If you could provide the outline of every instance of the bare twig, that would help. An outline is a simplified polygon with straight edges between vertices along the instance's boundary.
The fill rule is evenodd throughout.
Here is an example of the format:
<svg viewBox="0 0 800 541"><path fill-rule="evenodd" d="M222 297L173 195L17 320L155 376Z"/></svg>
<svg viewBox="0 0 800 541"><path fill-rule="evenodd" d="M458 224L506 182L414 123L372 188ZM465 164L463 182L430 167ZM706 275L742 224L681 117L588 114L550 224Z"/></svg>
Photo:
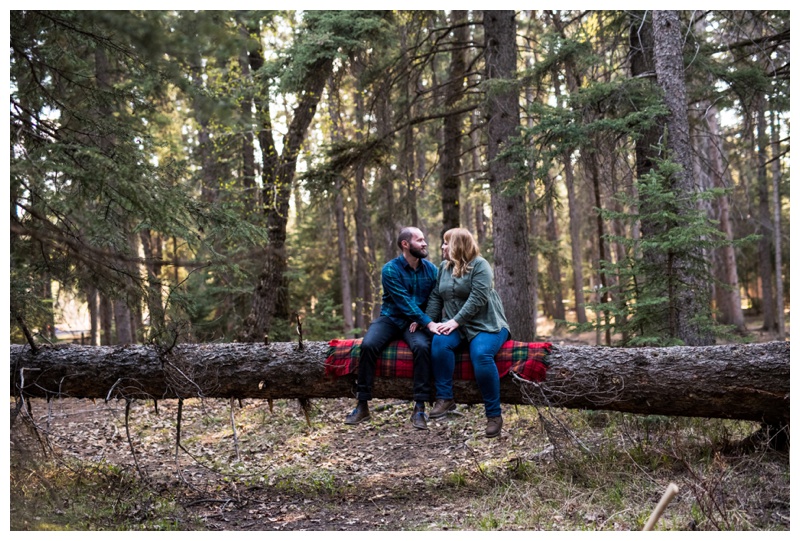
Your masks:
<svg viewBox="0 0 800 541"><path fill-rule="evenodd" d="M309 427L310 429L311 425L310 413L311 407L311 400L306 398L302 398L297 400L298 401L304 414L308 428Z"/></svg>
<svg viewBox="0 0 800 541"><path fill-rule="evenodd" d="M564 390L558 393L554 392L552 388L543 383L532 382L524 379L512 372L511 375L520 386L521 393L527 402L535 407L538 415L551 441L556 449L560 448L560 439L565 436L575 442L586 454L593 455L592 451L581 440L564 422L555 415L553 408L558 407L558 402L552 400L553 397L568 396ZM549 419L545 417L536 404L546 405ZM532 392L537 392L540 398L533 398Z"/></svg>
<svg viewBox="0 0 800 541"><path fill-rule="evenodd" d="M667 488L658 504L649 518L642 531L648 531L652 530L655 524L663 513L666 507L677 493L679 490L677 485L673 483L670 483Z"/></svg>
<svg viewBox="0 0 800 541"><path fill-rule="evenodd" d="M125 422L126 434L129 445L134 461L137 471L142 478L146 480L147 478L144 472L141 468L139 464L137 454L135 449L133 443L130 432L130 407L133 399L126 399L125 416Z"/></svg>
<svg viewBox="0 0 800 541"><path fill-rule="evenodd" d="M178 452L181 447L181 427L183 404L183 399L179 397L178 402L178 407L176 423L176 437L175 458L177 462Z"/></svg>
<svg viewBox="0 0 800 541"><path fill-rule="evenodd" d="M238 436L236 427L234 411L235 402L235 398L231 396L230 401L230 420L233 433L233 437L237 460L237 461L241 461Z"/></svg>
<svg viewBox="0 0 800 541"><path fill-rule="evenodd" d="M33 337L31 333L25 324L21 316L16 315L16 319L26 338L31 348L32 354L37 354L39 349L35 343Z"/></svg>
<svg viewBox="0 0 800 541"><path fill-rule="evenodd" d="M106 397L105 401L107 402L111 399L111 394L116 387L122 380L122 378L119 378L112 386L109 390Z"/></svg>
<svg viewBox="0 0 800 541"><path fill-rule="evenodd" d="M297 323L296 330L298 337L298 351L303 351L304 349L302 333L302 326L299 315L298 313L294 313L295 318Z"/></svg>

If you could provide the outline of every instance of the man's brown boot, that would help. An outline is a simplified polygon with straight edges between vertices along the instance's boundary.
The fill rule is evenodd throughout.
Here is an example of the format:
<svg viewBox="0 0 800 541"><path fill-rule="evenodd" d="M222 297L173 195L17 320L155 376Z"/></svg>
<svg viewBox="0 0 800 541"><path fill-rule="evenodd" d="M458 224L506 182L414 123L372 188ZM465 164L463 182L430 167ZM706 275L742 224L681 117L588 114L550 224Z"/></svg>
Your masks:
<svg viewBox="0 0 800 541"><path fill-rule="evenodd" d="M445 416L449 411L453 411L456 409L456 405L453 399L437 399L434 404L433 408L428 416L432 419L436 419Z"/></svg>
<svg viewBox="0 0 800 541"><path fill-rule="evenodd" d="M496 417L491 417L487 418L486 435L487 438L492 438L498 436L501 432L502 427L503 423L502 416L498 416Z"/></svg>

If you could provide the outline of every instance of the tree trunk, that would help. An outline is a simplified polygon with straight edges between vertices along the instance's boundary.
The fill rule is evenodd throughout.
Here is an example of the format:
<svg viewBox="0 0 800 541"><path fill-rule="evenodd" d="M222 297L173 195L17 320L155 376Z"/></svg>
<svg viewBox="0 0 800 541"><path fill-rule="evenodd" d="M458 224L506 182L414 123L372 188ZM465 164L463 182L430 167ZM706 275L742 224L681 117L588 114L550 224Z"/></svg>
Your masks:
<svg viewBox="0 0 800 541"><path fill-rule="evenodd" d="M533 325L533 336L536 336L538 323L539 285L539 256L541 249L541 245L538 235L538 225L540 209L537 205L531 204L527 212L528 232L530 250L530 267L529 272L531 299L530 298L531 313L530 317ZM534 203L537 199L537 175L532 174L528 183L528 201ZM530 110L535 98L533 89L529 87L526 91L526 106ZM527 116L527 129L533 129L535 119L531 116ZM532 69L534 65L534 58L529 58L528 69ZM558 101L558 90L556 90L556 98Z"/></svg>
<svg viewBox="0 0 800 541"><path fill-rule="evenodd" d="M253 102L252 89L255 87L250 66L249 50L243 49L240 53L238 61L242 73L242 77L247 83L247 90L241 99L240 112L242 120L241 151L241 176L243 204L246 218L250 218L257 207L258 199L258 192L256 183L255 138L253 128ZM240 23L239 32L242 37L248 40L248 44L258 44L258 38L254 38L247 26Z"/></svg>
<svg viewBox="0 0 800 541"><path fill-rule="evenodd" d="M132 343L137 343L141 341L140 339L143 327L143 315L141 305L137 300L135 306L130 310L131 322L130 324L131 328Z"/></svg>
<svg viewBox="0 0 800 541"><path fill-rule="evenodd" d="M607 250L605 228L602 215L596 210L597 246L597 262L595 266L597 270L601 291L599 302L605 305L609 301L608 290L609 285L608 274L601 266L601 262L610 260L609 254ZM600 170L596 153L593 149L585 149L582 159L586 165L585 169L592 181L595 209L602 209L602 199L600 179ZM605 344L611 346L610 315L608 310L602 311ZM600 317L599 311L597 315L598 321Z"/></svg>
<svg viewBox="0 0 800 541"><path fill-rule="evenodd" d="M422 132L422 125L417 130L417 136L414 149L415 157L414 163L415 171L415 177L408 186L407 199L408 226L420 227L418 203L420 188L423 185L427 175L427 165L426 156L427 146L424 139L425 135ZM412 110L412 115L419 115L420 107L416 104Z"/></svg>
<svg viewBox="0 0 800 541"><path fill-rule="evenodd" d="M480 109L474 109L469 114L466 129L466 135L462 144L468 145L463 154L463 159L466 164L466 170L462 177L462 186L464 197L464 203L461 207L461 224L472 232L479 246L481 246L475 221L475 209L479 204L479 196L473 186L475 182L481 175L479 113ZM467 86L471 88L475 80L475 74L467 75Z"/></svg>
<svg viewBox="0 0 800 541"><path fill-rule="evenodd" d="M116 333L116 344L127 344L134 343L133 327L130 310L126 302L126 289L131 286L132 277L136 275L128 263L120 262L121 269L114 269L117 273L121 286L120 291L107 307L106 315L109 319L108 331L110 331L110 313L113 309L113 316ZM105 52L102 48L98 47L95 51L95 74L98 88L105 91L109 91L113 88L112 70ZM114 146L114 139L108 135L103 135L98 142L101 149L108 151ZM110 116L114 113L110 104L103 104L98 109L97 114L104 116ZM110 333L105 337L111 345ZM113 252L120 252L119 247L114 247Z"/></svg>
<svg viewBox="0 0 800 541"><path fill-rule="evenodd" d="M134 343L132 332L131 317L131 312L124 299L113 299L113 306L114 322L116 333L116 344L130 344Z"/></svg>
<svg viewBox="0 0 800 541"><path fill-rule="evenodd" d="M565 179L568 201L569 224L573 277L573 288L575 296L575 306L577 323L586 323L587 319L585 307L585 298L583 280L583 264L581 250L580 219L576 200L574 171L572 166L570 153L564 152Z"/></svg>
<svg viewBox="0 0 800 541"><path fill-rule="evenodd" d="M481 149L479 112L476 110L471 113L470 120L470 136L472 148L471 156L472 170L470 177L470 184L482 183L483 166L481 160ZM485 223L483 207L484 205L484 194L481 192L477 192L474 208L465 222L470 224L474 219L474 229L472 229L476 240L481 247L485 246L486 238Z"/></svg>
<svg viewBox="0 0 800 541"><path fill-rule="evenodd" d="M460 226L460 185L461 137L463 121L463 114L450 114L444 118L442 154L440 159L441 197L443 216L443 231ZM466 73L466 45L468 41L469 27L465 24L452 30L453 38L449 76L449 80L446 84L444 105L446 109L453 109L464 95L464 80ZM450 23L453 26L467 21L467 10L453 10L450 15Z"/></svg>
<svg viewBox="0 0 800 541"><path fill-rule="evenodd" d="M410 125L403 129L403 141L402 152L400 158L402 162L402 170L404 174L405 182L405 192L406 196L402 198L406 205L411 204L408 200L410 195L416 194L415 187L415 176L416 172L415 163L415 149L414 126ZM409 225L416 227L416 217L412 218L409 214ZM417 208L415 203L414 208Z"/></svg>
<svg viewBox="0 0 800 541"><path fill-rule="evenodd" d="M105 293L101 293L99 305L100 325L101 332L100 343L101 345L106 346L112 345L113 341L112 329L113 321L113 309L111 301Z"/></svg>
<svg viewBox="0 0 800 541"><path fill-rule="evenodd" d="M285 246L289 211L289 199L297 164L297 159L308 129L313 119L326 82L332 69L332 60L325 60L312 67L306 86L297 106L287 132L283 139L283 146L275 184L271 186L267 184L274 197L266 207L268 236L270 245L267 257L272 260L266 265L270 270L269 287L271 296L275 300L272 304L272 318L287 321L290 314L288 284L285 274L288 267L287 255Z"/></svg>
<svg viewBox="0 0 800 541"><path fill-rule="evenodd" d="M127 297L130 304L131 329L132 343L140 342L144 325L143 319L142 304L138 291L132 291ZM131 277L138 277L131 279L139 290L144 290L144 284L141 278L137 278L142 275L142 269L139 263L129 262L126 265L129 271ZM128 235L130 253L136 258L140 252L140 242L139 235L131 231Z"/></svg>
<svg viewBox="0 0 800 541"><path fill-rule="evenodd" d="M610 204L612 211L619 214L610 220L609 226L615 239L610 241L609 251L614 255L613 263L617 264L626 260L627 256L627 249L624 243L618 239L626 238L626 223L619 216L627 212L617 194L624 193L626 186L633 186L632 178L626 178L631 172L627 163L623 157L623 175L618 175L618 165L621 161L616 158L618 152L615 141L605 140L605 155L610 156L610 170L607 176L610 180L610 193L615 195L611 198ZM611 299L616 306L615 324L623 329L621 333L621 344L627 344L630 338L628 330L628 301L625 295L617 295ZM612 273L615 291L624 291L633 286L633 282L625 271L619 270Z"/></svg>
<svg viewBox="0 0 800 541"><path fill-rule="evenodd" d="M326 82L332 72L333 64L332 59L320 58L309 70L293 116L283 140L283 147L280 157L276 152L272 133L271 116L267 90L255 100L259 119L259 140L262 150L264 188L263 193L263 203L269 244L254 293L250 312L244 324L240 338L244 341L261 341L268 334L273 319L287 321L290 313L289 304L288 284L285 274L288 264L285 244L291 188L297 165L297 158L309 127L313 119ZM264 59L260 50L255 50L250 53L251 68L256 71L263 65Z"/></svg>
<svg viewBox="0 0 800 541"><path fill-rule="evenodd" d="M514 137L520 125L519 98L515 84L509 88L493 92L487 99L487 125L489 180L491 196L495 275L496 289L500 295L513 337L517 340L527 341L533 339L534 333L531 317L530 256L527 227L527 214L525 192L521 189L514 196L503 192L505 184L514 178L514 170L508 158L497 159ZM513 10L483 12L485 38L486 80L512 81L516 74L516 63L517 55L515 14Z"/></svg>
<svg viewBox="0 0 800 541"><path fill-rule="evenodd" d="M404 219L407 225L417 227L416 200L416 162L415 158L416 150L416 143L414 133L414 125L409 123L402 131L402 147L400 155L400 166L405 182L405 194L401 199L401 210L406 215ZM411 99L415 92L419 74L413 71L410 65L411 61L408 46L408 26L404 25L401 30L401 45L403 64L406 71L406 79L402 87L402 102L408 104L407 114L412 118L416 116L416 106Z"/></svg>
<svg viewBox="0 0 800 541"><path fill-rule="evenodd" d="M370 237L371 233L370 220L370 214L367 209L368 201L367 189L364 183L365 167L363 163L359 163L356 167L354 173L355 210L354 214L356 259L355 264L355 327L360 329L361 337L371 322L373 299L370 271L375 265L374 253L371 247ZM366 131L364 123L365 108L361 89L357 89L354 98L356 122L356 140L362 140Z"/></svg>
<svg viewBox="0 0 800 541"><path fill-rule="evenodd" d="M89 345L95 346L100 345L99 320L98 290L92 285L88 285L86 288L86 293L90 324L90 328Z"/></svg>
<svg viewBox="0 0 800 541"><path fill-rule="evenodd" d="M769 207L769 189L767 175L767 149L769 142L766 128L765 101L763 97L756 100L757 162L758 204L758 219L759 227L758 232L761 236L758 243L759 262L758 267L761 284L762 302L762 307L764 319L762 329L766 331L772 331L777 329L776 314L773 289L773 262L772 243L773 239L772 222Z"/></svg>
<svg viewBox="0 0 800 541"><path fill-rule="evenodd" d="M334 213L337 233L337 253L339 260L340 284L342 300L343 336L352 337L354 326L353 301L351 283L351 258L347 243L349 236L346 220L343 191L346 180L341 176L337 176L335 183ZM341 106L339 84L339 78L332 76L329 80L329 112L331 123L331 140L335 143L341 142L345 138L341 117Z"/></svg>
<svg viewBox="0 0 800 541"><path fill-rule="evenodd" d="M688 196L698 191L693 175L682 47L682 35L677 11L657 11L653 11L654 55L657 80L663 91L665 103L670 112L667 122L670 158L683 168L670 183L676 194L683 194L683 201L679 203L679 212L692 212ZM670 311L674 321L673 333L687 345L705 345L713 343L714 337L700 322L705 314L710 318L709 284L699 277L703 270L693 270L693 262L701 262L699 249L672 253L675 282L682 285L670 296Z"/></svg>
<svg viewBox="0 0 800 541"><path fill-rule="evenodd" d="M339 260L340 280L342 299L343 333L347 338L353 336L354 321L352 303L350 255L347 245L348 232L346 227L344 206L342 193L343 182L341 178L337 178L336 184L335 209L335 216L337 231L337 247Z"/></svg>
<svg viewBox="0 0 800 541"><path fill-rule="evenodd" d="M771 144L772 150L772 160L773 221L775 260L776 292L776 308L778 339L783 340L785 336L785 322L782 272L781 205L780 185L781 177L781 167L779 158L780 152L780 138L779 127L775 118L774 110L771 124L772 140Z"/></svg>
<svg viewBox="0 0 800 541"><path fill-rule="evenodd" d="M734 237L732 221L730 215L730 202L728 194L724 194L715 199L717 206L717 219L728 243L719 249L716 259L719 263L719 271L715 273L718 278L726 287L716 286L716 295L719 313L718 321L723 324L734 325L738 333L747 333L742 307L735 248L732 243ZM718 120L719 111L712 104L708 109L705 116L709 132L708 156L709 162L709 168L714 179L714 186L718 188L728 188L732 183L725 164L727 160L724 154L723 139Z"/></svg>
<svg viewBox="0 0 800 541"><path fill-rule="evenodd" d="M618 411L629 413L743 419L778 425L789 424L789 381L790 343L785 341L756 344L692 347L644 348L616 348L577 346L554 346L546 379L542 384L522 383L510 375L501 379L501 398L504 403ZM153 346L99 347L68 345L42 348L34 355L27 345L11 345L10 366L11 396L89 398L113 399L223 398L331 398L352 396L354 377L326 378L323 367L328 345L324 342L305 342L301 351L295 343L249 344L182 344L165 353ZM411 398L412 378L378 378L373 389L374 398ZM455 400L461 403L483 403L475 381L459 380L455 382Z"/></svg>
<svg viewBox="0 0 800 541"><path fill-rule="evenodd" d="M580 233L581 223L576 198L574 169L572 163L573 149L568 149L563 152L564 177L567 196L573 281L572 279L575 300L576 323L583 324L587 323L585 304L586 304L583 281L583 261L581 253L582 242ZM571 58L565 60L565 76L570 94L578 93L580 84L578 73ZM564 26L557 13L549 11L548 16L566 41L567 37ZM558 107L562 109L561 91L557 72L554 72L554 95Z"/></svg>
<svg viewBox="0 0 800 541"><path fill-rule="evenodd" d="M533 207L528 213L528 221L529 235L531 250L530 262L531 298L531 317L533 325L534 336L536 336L539 314L538 310L539 306L539 284L540 280L539 257L541 246L538 236L539 229L538 225L539 221L539 212ZM529 181L528 196L530 201L535 201L536 197L536 182L534 178Z"/></svg>
<svg viewBox="0 0 800 541"><path fill-rule="evenodd" d="M552 310L551 314L555 321L555 333L559 332L565 327L563 322L566 318L563 296L561 275L560 238L557 228L554 204L555 193L553 178L548 174L545 180L545 232L548 243L548 256L547 260L548 278L548 284L550 289L552 302Z"/></svg>
<svg viewBox="0 0 800 541"><path fill-rule="evenodd" d="M215 202L219 196L219 187L221 183L218 157L215 151L215 141L213 141L209 127L210 117L203 102L204 89L206 85L203 79L203 64L199 53L195 52L191 59L191 66L192 82L195 87L193 108L194 118L198 125L197 136L197 145L195 149L195 161L200 164L201 199L208 204Z"/></svg>
<svg viewBox="0 0 800 541"><path fill-rule="evenodd" d="M356 197L355 219L356 243L355 283L356 287L355 306L355 327L361 329L362 336L371 321L371 282L369 274L370 262L370 253L368 247L369 216L366 210L366 189L363 184L363 166L359 165L356 169L354 180L355 184L354 188Z"/></svg>
<svg viewBox="0 0 800 541"><path fill-rule="evenodd" d="M656 82L652 11L631 11L630 18L629 52L631 76L635 78L644 78L655 86ZM640 181L655 168L656 158L661 158L661 137L664 131L665 119L659 118L649 129L645 129L635 141L635 176ZM662 233L663 227L648 217L650 213L655 211L649 201L639 199L639 210L643 216L639 224L641 235L636 255L647 261L650 268L665 269L666 257L658 250L641 248L641 239L651 238ZM660 335L663 318L657 318L659 323L643 322L642 334ZM639 283L648 280L647 272L635 278ZM659 291L657 296L666 296L666 291Z"/></svg>
<svg viewBox="0 0 800 541"><path fill-rule="evenodd" d="M149 229L143 229L140 233L144 256L146 261L145 265L147 273L147 295L146 299L150 322L151 333L159 333L165 329L165 312L163 303L162 284L161 278L162 264L158 262L162 260L162 243L160 234Z"/></svg>
<svg viewBox="0 0 800 541"><path fill-rule="evenodd" d="M381 247L382 260L387 261L395 257L396 251L396 238L398 231L396 220L397 212L394 186L397 173L389 167L377 167L375 186L381 195L381 203L378 207L377 216L380 228ZM386 84L382 84L375 94L378 135L380 139L389 138L392 122L391 88ZM373 253L378 253L376 249Z"/></svg>

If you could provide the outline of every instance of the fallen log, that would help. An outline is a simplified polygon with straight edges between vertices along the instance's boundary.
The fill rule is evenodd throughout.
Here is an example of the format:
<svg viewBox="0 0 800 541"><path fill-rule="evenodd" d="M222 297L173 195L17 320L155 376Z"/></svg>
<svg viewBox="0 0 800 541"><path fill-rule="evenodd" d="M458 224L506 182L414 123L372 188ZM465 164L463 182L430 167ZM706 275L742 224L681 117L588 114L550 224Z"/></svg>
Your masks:
<svg viewBox="0 0 800 541"><path fill-rule="evenodd" d="M554 345L546 380L538 384L510 376L501 379L501 396L503 403L615 411L644 414L722 418L760 421L772 425L786 425L789 421L789 342L772 342L759 344L656 348L620 348ZM34 354L28 346L11 345L11 394L18 397L129 399L210 398L300 399L354 397L354 375L332 379L323 374L328 344L324 342L304 342L302 349L295 343L252 344L248 343L208 344L181 344L166 352L152 345L100 346L63 345L39 348ZM412 383L410 379L375 378L374 398L412 399ZM455 400L460 403L482 403L475 381L455 381Z"/></svg>

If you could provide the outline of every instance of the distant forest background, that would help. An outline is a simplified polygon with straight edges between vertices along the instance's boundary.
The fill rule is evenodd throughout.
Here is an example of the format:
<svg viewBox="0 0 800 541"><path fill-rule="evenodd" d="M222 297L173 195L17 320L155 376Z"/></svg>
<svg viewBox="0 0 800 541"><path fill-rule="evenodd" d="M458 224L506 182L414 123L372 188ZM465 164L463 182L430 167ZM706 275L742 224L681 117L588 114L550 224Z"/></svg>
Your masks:
<svg viewBox="0 0 800 541"><path fill-rule="evenodd" d="M396 236L401 226L416 225L426 234L434 264L441 260L441 234L450 227L468 227L495 268L495 280L516 340L541 338L538 321L553 321L553 332L594 331L604 345L706 345L726 336L746 336L745 314L758 315L765 330L784 338L789 301L789 146L790 142L789 11L22 11L10 11L10 276L11 342L54 342L66 297L77 299L89 313L84 344L258 341L320 340L361 335L380 309L380 266L397 255Z"/></svg>

